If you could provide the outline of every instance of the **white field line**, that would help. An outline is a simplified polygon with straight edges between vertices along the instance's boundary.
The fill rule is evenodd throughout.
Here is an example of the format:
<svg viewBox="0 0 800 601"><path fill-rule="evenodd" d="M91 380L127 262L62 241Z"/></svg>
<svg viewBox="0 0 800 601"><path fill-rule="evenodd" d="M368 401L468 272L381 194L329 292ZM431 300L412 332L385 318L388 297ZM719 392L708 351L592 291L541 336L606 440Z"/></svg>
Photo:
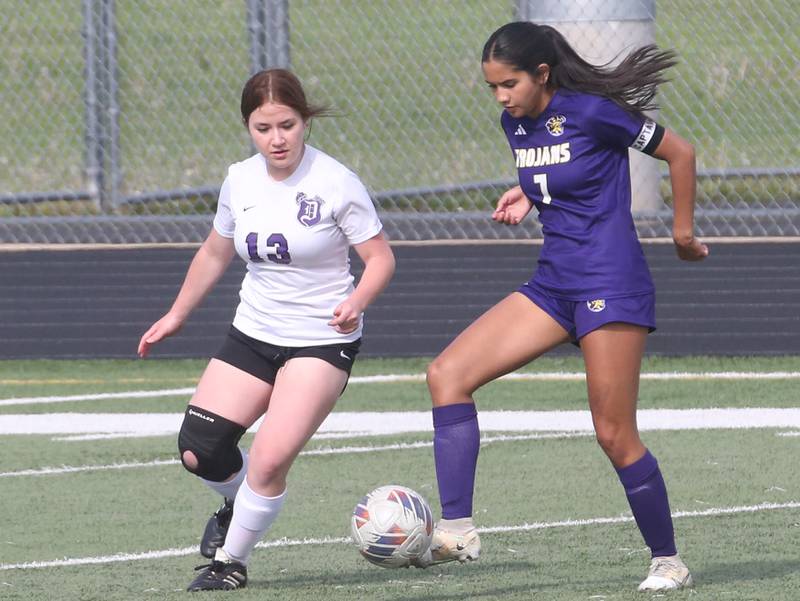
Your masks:
<svg viewBox="0 0 800 601"><path fill-rule="evenodd" d="M106 393L32 397L24 397L0 399L0 406L70 402L116 399L157 398L167 396L192 396L195 387L184 388ZM726 372L650 372L641 374L641 380L759 380L800 379L800 372L787 371L767 372L724 371ZM523 381L585 381L585 372L557 372L523 373L514 372L501 377L500 380ZM350 378L349 384L407 382L424 382L425 374L388 374L386 375L360 376Z"/></svg>
<svg viewBox="0 0 800 601"><path fill-rule="evenodd" d="M121 553L105 556L77 558L68 558L50 561L40 561L11 564L0 564L0 571L16 569L30 569L105 564L191 555L197 553L197 546L136 553ZM502 526L478 528L478 532L485 534L514 532L625 523L633 521L632 517L618 516L616 517L603 517L579 520L565 520L553 522L543 522L527 523L516 526ZM800 502L791 501L784 503L762 503L757 505L713 508L700 511L678 511L673 514L673 518L685 518L712 517L720 515L731 515L800 508ZM329 545L352 544L350 537L325 537L323 538L285 539L259 542L255 548L269 548L308 545Z"/></svg>
<svg viewBox="0 0 800 601"><path fill-rule="evenodd" d="M779 371L775 372L752 372L736 371L714 372L676 372L650 372L642 373L640 377L645 380L711 380L718 379L729 380L752 379L758 380L787 379L800 379L800 372ZM553 381L585 381L585 372L560 372L548 372L526 373L514 372L500 377L499 380L518 380L525 381L530 380ZM355 383L415 382L425 381L425 374L401 374L395 375L382 375L352 377L348 382Z"/></svg>
<svg viewBox="0 0 800 601"><path fill-rule="evenodd" d="M74 466L48 467L7 472L0 472L0 478L13 477L55 475L88 472L115 470L120 470L147 467L155 467L179 464L181 462L177 459L172 459L168 460L155 460L147 462L130 462L100 465Z"/></svg>
<svg viewBox="0 0 800 601"><path fill-rule="evenodd" d="M195 387L189 388L167 389L147 391L134 391L111 393L81 394L77 395L11 398L0 400L0 406L38 404L97 400L120 399L147 398L156 398L168 396L184 396L193 394Z"/></svg>
<svg viewBox="0 0 800 601"><path fill-rule="evenodd" d="M480 533L514 532L546 529L553 528L599 524L613 524L631 522L635 520L632 516L615 516L617 517L598 518L579 520L565 520L557 522L526 523L518 526L502 526L482 528L477 528ZM672 513L672 518L701 517L747 513L752 513L769 510L800 508L800 501L792 501L784 503L772 503L768 502L750 506L740 506L717 508L695 511L677 511Z"/></svg>
<svg viewBox="0 0 800 601"><path fill-rule="evenodd" d="M118 434L137 434L141 436L174 435L179 431L184 413L50 413L46 414L0 414L0 435L24 435L29 434L52 435ZM763 428L800 429L800 408L713 408L676 410L660 409L642 409L637 414L639 429L643 431L660 430ZM317 431L323 435L368 433L372 435L383 435L433 431L430 411L335 412L328 416ZM567 411L479 411L480 429L485 432L592 432L593 428L590 411L586 410ZM256 431L262 422L261 418L249 430Z"/></svg>
<svg viewBox="0 0 800 601"><path fill-rule="evenodd" d="M0 478L30 476L58 475L76 473L167 466L181 464L177 458L168 460L156 460L145 462L132 462L98 465L74 466L48 467L7 472L0 472ZM301 456L315 456L366 453L395 450L405 450L432 447L432 441L419 441L407 443L397 443L385 445L373 445L334 447L311 449L300 452ZM497 442L504 442L546 439L562 439L589 436L589 433L578 433L571 432L567 433L532 434L528 435L505 435L482 437L481 442L482 446Z"/></svg>
<svg viewBox="0 0 800 601"><path fill-rule="evenodd" d="M60 441L75 442L95 440L102 440L128 438L142 438L149 435L143 435L136 432L128 432L126 433L113 433L91 434L60 436L51 437L50 441ZM352 438L373 436L372 432L328 432L326 433L318 433L314 435L314 440ZM155 433L148 436L163 436L167 435L171 436L174 433Z"/></svg>

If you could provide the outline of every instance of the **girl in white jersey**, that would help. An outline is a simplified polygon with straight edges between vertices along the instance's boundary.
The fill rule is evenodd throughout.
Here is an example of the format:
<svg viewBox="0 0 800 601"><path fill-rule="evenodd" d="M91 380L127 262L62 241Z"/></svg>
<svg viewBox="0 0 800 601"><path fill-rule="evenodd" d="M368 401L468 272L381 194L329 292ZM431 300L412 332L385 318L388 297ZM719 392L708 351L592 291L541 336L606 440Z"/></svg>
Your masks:
<svg viewBox="0 0 800 601"><path fill-rule="evenodd" d="M286 496L286 478L294 459L330 412L344 388L360 344L363 312L393 277L395 262L369 195L357 176L330 156L303 143L311 118L326 111L308 104L300 81L287 70L275 69L258 72L243 86L241 115L259 154L231 166L222 187L213 229L193 259L184 282L170 310L142 336L137 352L144 358L152 345L177 331L226 270L235 253L248 263L240 294L240 301L228 337L207 367L188 406L179 437L182 464L225 499L222 506L208 522L201 544L201 553L213 561L189 584L188 591L237 589L246 585L249 554L277 517ZM351 245L366 265L357 287L349 270L348 251ZM240 437L264 414L248 455L238 448Z"/></svg>

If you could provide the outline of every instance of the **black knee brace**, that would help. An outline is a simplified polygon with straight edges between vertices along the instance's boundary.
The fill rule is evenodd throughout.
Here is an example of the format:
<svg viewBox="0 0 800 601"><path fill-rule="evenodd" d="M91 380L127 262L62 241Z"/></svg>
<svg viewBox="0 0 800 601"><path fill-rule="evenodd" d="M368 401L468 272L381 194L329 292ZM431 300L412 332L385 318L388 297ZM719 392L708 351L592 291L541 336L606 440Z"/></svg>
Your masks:
<svg viewBox="0 0 800 601"><path fill-rule="evenodd" d="M221 482L227 479L242 468L243 460L237 445L247 428L216 414L188 405L178 439L178 445L182 463L187 470L207 480ZM190 468L183 459L184 451L191 451L197 459L197 468Z"/></svg>

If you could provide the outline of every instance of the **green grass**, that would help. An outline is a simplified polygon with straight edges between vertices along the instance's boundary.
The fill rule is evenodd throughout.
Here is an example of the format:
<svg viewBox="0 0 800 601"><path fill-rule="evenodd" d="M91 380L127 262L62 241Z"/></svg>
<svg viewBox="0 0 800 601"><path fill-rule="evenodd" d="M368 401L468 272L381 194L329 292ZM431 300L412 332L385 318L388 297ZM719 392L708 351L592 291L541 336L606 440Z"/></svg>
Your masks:
<svg viewBox="0 0 800 601"><path fill-rule="evenodd" d="M774 146L768 132L775 127L775 118L797 124L800 103L798 99L797 54L800 50L800 38L797 33L798 9L797 4L782 2L766 2L755 4L746 1L708 0L701 2L679 1L657 2L657 40L662 45L677 48L681 61L672 74L672 84L663 87L663 120L696 144L701 167L714 168L796 166L800 159L798 144Z"/></svg>
<svg viewBox="0 0 800 601"><path fill-rule="evenodd" d="M374 191L514 177L513 168L498 122L499 110L482 80L479 65L480 46L493 29L512 18L512 3L504 0L457 2L430 0L412 3L395 0L378 6L356 0L333 2L311 0L290 5L292 66L303 79L312 100L332 105L340 116L316 121L310 141L350 165ZM238 113L238 96L250 69L244 1L146 2L117 3L123 193L220 184L228 164L251 153ZM797 6L784 2L751 2L658 2L656 35L659 45L677 48L682 61L661 93L661 120L697 145L699 169L785 167L800 164L800 150L794 138L800 92L794 70L798 53ZM0 38L0 74L5 101L0 108L0 134L6 143L0 153L0 176L5 192L84 189L81 11L77 0L54 7L50 3L0 0L0 10L6 17ZM780 179L776 182L711 182L700 188L703 202L798 202L797 181ZM486 194L456 194L425 201L414 197L384 204L383 210L445 210L488 207ZM0 216L90 214L97 210L91 203L48 203L44 205L3 207ZM215 199L201 198L126 209L122 212L176 214L209 211Z"/></svg>
<svg viewBox="0 0 800 601"><path fill-rule="evenodd" d="M319 598L335 601L372 599L475 600L538 599L573 601L577 599L632 600L646 598L634 590L649 561L640 536L631 522L558 525L566 520L589 520L630 515L614 472L591 436L485 443L480 454L474 513L480 527L542 524L540 528L483 534L483 556L474 565L445 565L427 570L382 570L361 559L347 538L349 515L356 500L375 486L396 481L419 490L439 513L431 447L330 455L300 455L290 475L289 502L265 540L329 538L331 542L256 549L252 560L249 587L234 594L237 600L276 598L292 601ZM0 477L0 502L6 516L0 541L0 565L192 548L198 542L203 522L216 505L215 496L174 462L167 465L61 474ZM800 437L779 437L775 429L647 431L643 438L658 458L669 487L672 511L693 513L714 509L790 503L800 501L800 476L795 468ZM781 508L723 515L692 515L674 518L678 544L696 579L695 591L670 594L670 599L791 601L800 595L800 580L794 551L800 528L797 509ZM184 589L202 559L195 553L172 552L161 559L141 559L0 571L1 598L15 601L185 599ZM0 361L1 398L191 387L206 363L200 360ZM2 435L3 452L0 456L0 473L64 466L86 466L176 460L175 436L69 441L38 435ZM770 380L642 380L642 408L763 407L800 408L796 378ZM480 409L586 409L582 382L537 381L493 383L477 393ZM351 382L337 411L426 411L430 403L422 383L368 384ZM705 357L669 358L646 358L643 372L800 372L800 357L749 358ZM0 417L49 411L75 414L107 411L180 413L188 399L177 397L2 406ZM306 449L430 442L429 432L400 435L312 440ZM353 376L423 373L429 359L359 360ZM578 357L538 359L525 372L582 371Z"/></svg>
<svg viewBox="0 0 800 601"><path fill-rule="evenodd" d="M123 360L70 361L38 360L33 361L17 360L0 362L0 388L3 398L61 396L117 392L192 388L205 367L206 360L149 360L131 362ZM766 388L762 380L645 380L640 387L640 404L643 408L680 407L745 407L755 402L777 407L792 407L797 403L796 379L771 380ZM501 406L506 409L583 409L587 406L585 384L581 381L494 381L477 392L476 401L488 410ZM338 410L357 411L380 410L420 410L429 408L430 403L425 382L367 383L351 382L337 405ZM645 357L642 372L761 371L799 371L800 361L797 357L782 357L668 358ZM127 412L134 406L137 411L158 412L182 411L186 401L186 394L165 397L97 400L90 403L95 410L106 412ZM353 371L354 377L384 374L424 374L430 358L405 359L363 359L358 361ZM560 372L583 373L581 357L541 357L518 372L525 373ZM86 400L29 405L25 412L82 411ZM0 405L0 415L18 413L19 405Z"/></svg>

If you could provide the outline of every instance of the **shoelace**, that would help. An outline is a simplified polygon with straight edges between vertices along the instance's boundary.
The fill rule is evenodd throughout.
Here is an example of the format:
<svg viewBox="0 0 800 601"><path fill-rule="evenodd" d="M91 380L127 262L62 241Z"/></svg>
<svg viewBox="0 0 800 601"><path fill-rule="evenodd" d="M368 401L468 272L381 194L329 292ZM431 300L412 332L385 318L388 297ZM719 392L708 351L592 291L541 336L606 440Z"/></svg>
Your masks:
<svg viewBox="0 0 800 601"><path fill-rule="evenodd" d="M651 574L653 576L666 577L671 578L677 575L680 570L679 566L675 561L668 559L658 559L652 569Z"/></svg>
<svg viewBox="0 0 800 601"><path fill-rule="evenodd" d="M233 503L226 498L223 505L218 508L214 515L217 516L232 511L233 507Z"/></svg>
<svg viewBox="0 0 800 601"><path fill-rule="evenodd" d="M227 499L226 499L225 503L213 514L219 524L223 526L230 522L232 517L233 507L233 502L229 503Z"/></svg>
<svg viewBox="0 0 800 601"><path fill-rule="evenodd" d="M211 572L215 573L219 573L224 569L225 563L217 560L214 560L209 563L194 567L194 571L203 570L209 567Z"/></svg>

